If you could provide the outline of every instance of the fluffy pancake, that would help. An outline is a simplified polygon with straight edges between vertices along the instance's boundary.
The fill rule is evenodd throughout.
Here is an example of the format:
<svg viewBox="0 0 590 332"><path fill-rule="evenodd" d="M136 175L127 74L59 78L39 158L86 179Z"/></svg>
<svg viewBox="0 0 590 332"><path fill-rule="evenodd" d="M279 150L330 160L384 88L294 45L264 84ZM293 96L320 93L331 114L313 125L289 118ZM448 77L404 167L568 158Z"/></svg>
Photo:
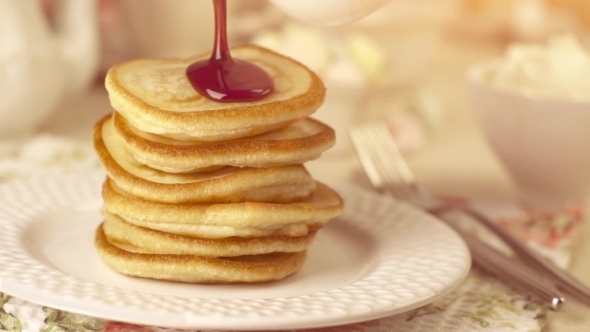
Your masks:
<svg viewBox="0 0 590 332"><path fill-rule="evenodd" d="M271 236L248 238L233 237L222 239L207 239L170 234L134 225L126 222L116 215L105 213L103 227L105 234L111 243L127 243L137 248L141 253L162 254L183 254L212 257L222 257L266 254L276 252L299 252L307 249L315 237L315 230L303 236L294 237L286 236Z"/></svg>
<svg viewBox="0 0 590 332"><path fill-rule="evenodd" d="M291 125L274 131L256 136L220 142L207 142L189 143L142 132L132 127L124 117L115 112L113 118L115 129L120 138L117 144L121 144L127 148L135 160L152 168L171 173L191 172L200 168L222 165L226 166L262 168L287 165L300 164L318 158L321 154L335 144L335 134L333 129L326 125L310 118L306 118Z"/></svg>
<svg viewBox="0 0 590 332"><path fill-rule="evenodd" d="M302 165L295 165L267 168L245 168L225 167L217 171L202 173L180 173L176 174L163 172L138 163L123 146L118 143L111 116L106 116L94 126L94 146L100 162L114 182L125 191L135 196L148 200L170 203L205 202L217 203L250 201L276 203L287 203L303 199L310 196L316 188L316 183L310 175Z"/></svg>
<svg viewBox="0 0 590 332"><path fill-rule="evenodd" d="M212 203L173 204L156 202L139 199L126 193L111 180L107 179L103 186L102 194L104 202L103 209L110 213L118 215L125 220L135 224L139 221L155 223L183 224L213 226L219 226L259 228L278 228L284 225L302 223L309 225L321 224L341 214L343 210L343 203L340 197L328 187L320 183L314 193L304 201L284 204L253 202L231 203L220 204Z"/></svg>
<svg viewBox="0 0 590 332"><path fill-rule="evenodd" d="M232 237L252 238L256 237L277 236L281 236L298 237L305 236L321 228L329 220L321 221L315 224L307 224L304 222L262 228L248 227L236 227L221 225L205 225L181 223L170 223L154 222L135 219L125 220L127 222L138 226L155 230L170 234L174 234L192 237L196 237L208 239L220 239Z"/></svg>
<svg viewBox="0 0 590 332"><path fill-rule="evenodd" d="M273 281L282 279L300 269L306 259L306 251L294 253L276 253L264 255L246 256L227 258L216 258L191 255L153 254L134 252L134 246L127 243L115 243L108 240L101 225L96 231L95 246L102 259L115 270L125 275L166 280L201 283L232 283Z"/></svg>
<svg viewBox="0 0 590 332"><path fill-rule="evenodd" d="M208 58L209 54L190 59L138 59L117 65L109 70L105 83L112 106L127 118L132 125L142 131L181 140L219 141L254 135L277 129L313 113L321 106L325 95L325 88L317 75L298 62L263 48L255 46L244 46L231 49L232 57L249 61L263 68L274 80L275 90L270 96L260 101L228 104L215 102L200 95L192 87L186 77L185 70L194 61Z"/></svg>
<svg viewBox="0 0 590 332"><path fill-rule="evenodd" d="M124 220L134 223L138 221L143 222L233 227L268 228L276 229L286 225L304 222L308 225L320 224L341 214L345 206L339 195L325 185L319 182L316 191L309 197L302 201L284 204L253 202L229 203L222 204L212 203L170 204L143 200L128 194L118 187L111 179L107 179L103 186L102 194L104 202L104 209L109 212L121 216Z"/></svg>

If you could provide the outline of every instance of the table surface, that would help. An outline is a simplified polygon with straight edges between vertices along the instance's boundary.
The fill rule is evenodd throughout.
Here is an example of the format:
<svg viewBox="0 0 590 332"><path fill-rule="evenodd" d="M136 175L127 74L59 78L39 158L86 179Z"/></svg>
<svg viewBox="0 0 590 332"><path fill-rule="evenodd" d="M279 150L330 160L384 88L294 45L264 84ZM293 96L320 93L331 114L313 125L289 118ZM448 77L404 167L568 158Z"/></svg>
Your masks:
<svg viewBox="0 0 590 332"><path fill-rule="evenodd" d="M509 179L483 138L470 111L464 89L463 74L468 64L500 54L502 50L501 45L454 40L450 37L442 43L434 58L430 71L420 87L429 89L441 98L445 108L444 119L425 147L408 157L410 166L423 186L431 193L457 195L486 200L505 200L514 198L514 192ZM89 141L93 124L101 116L111 112L106 93L99 84L81 99L66 101L42 127L43 131ZM352 150L348 150L338 155L330 155L306 165L316 178L330 180L334 175L333 169L339 168L338 176L345 176L346 180L363 181L358 162ZM590 308L584 306L571 300L560 313L552 313L546 330L551 332L590 331ZM590 285L590 260L583 259L590 251L590 225L586 222L578 239L570 270L579 278ZM404 98L406 92L400 90L398 98Z"/></svg>

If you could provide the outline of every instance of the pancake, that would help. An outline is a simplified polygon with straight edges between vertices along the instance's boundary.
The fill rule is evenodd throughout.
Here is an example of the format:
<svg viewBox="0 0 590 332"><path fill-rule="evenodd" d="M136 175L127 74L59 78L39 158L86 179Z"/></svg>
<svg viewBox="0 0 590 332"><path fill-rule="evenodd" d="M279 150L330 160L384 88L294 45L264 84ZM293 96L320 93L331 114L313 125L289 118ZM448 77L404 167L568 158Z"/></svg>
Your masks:
<svg viewBox="0 0 590 332"><path fill-rule="evenodd" d="M283 203L293 202L309 197L317 187L314 180L302 165L293 165L269 168L247 168L225 167L217 171L201 173L180 173L176 174L163 172L141 164L134 160L124 146L117 144L117 139L112 120L110 116L106 116L94 126L94 146L100 162L111 179L121 188L132 195L148 200L170 203L190 203L201 202L222 203L250 201L256 202Z"/></svg>
<svg viewBox="0 0 590 332"><path fill-rule="evenodd" d="M315 224L307 224L303 222L285 225L262 228L207 225L190 224L180 223L168 223L154 222L134 219L132 220L126 220L126 222L142 227L170 234L211 239L220 239L232 237L253 238L257 237L278 236L300 237L305 236L321 228L329 220L321 221Z"/></svg>
<svg viewBox="0 0 590 332"><path fill-rule="evenodd" d="M102 195L104 202L103 209L110 213L118 215L126 221L136 224L140 222L208 226L227 226L237 228L243 228L276 229L286 225L302 223L309 225L321 224L343 213L343 203L340 197L328 187L320 183L314 193L304 201L284 204L253 202L231 203L219 204L211 203L173 204L143 200L126 193L108 178L103 185Z"/></svg>
<svg viewBox="0 0 590 332"><path fill-rule="evenodd" d="M97 228L95 239L95 246L101 258L115 270L125 275L148 278L197 283L244 283L273 281L282 279L300 269L306 259L306 251L294 253L276 253L263 255L243 256L228 258L214 258L191 255L153 254L134 252L134 246L127 243L114 243L107 240L102 225Z"/></svg>
<svg viewBox="0 0 590 332"><path fill-rule="evenodd" d="M276 252L298 252L306 250L311 244L316 235L315 230L303 236L294 237L286 236L271 236L248 238L233 237L222 239L207 239L170 234L134 225L126 222L116 215L105 213L103 227L105 234L111 243L127 243L135 247L138 252L153 254L182 254L213 257L222 257L266 254Z"/></svg>
<svg viewBox="0 0 590 332"><path fill-rule="evenodd" d="M282 129L256 136L221 142L197 143L189 143L142 132L132 127L124 117L115 111L113 115L115 129L119 137L118 143L127 148L135 160L152 168L171 173L191 172L200 168L216 166L227 166L265 168L269 167L299 164L316 159L325 151L335 144L335 133L333 129L326 125L310 118L306 118Z"/></svg>
<svg viewBox="0 0 590 332"><path fill-rule="evenodd" d="M133 126L141 131L181 140L212 141L221 141L255 135L278 129L313 113L321 106L325 96L325 87L317 75L298 62L269 50L255 46L244 46L231 49L234 58L247 60L263 68L274 79L275 91L268 97L258 102L220 103L207 99L194 90L186 77L185 70L192 62L208 58L211 54L206 54L190 59L139 59L116 65L108 71L105 82L112 107L122 114Z"/></svg>

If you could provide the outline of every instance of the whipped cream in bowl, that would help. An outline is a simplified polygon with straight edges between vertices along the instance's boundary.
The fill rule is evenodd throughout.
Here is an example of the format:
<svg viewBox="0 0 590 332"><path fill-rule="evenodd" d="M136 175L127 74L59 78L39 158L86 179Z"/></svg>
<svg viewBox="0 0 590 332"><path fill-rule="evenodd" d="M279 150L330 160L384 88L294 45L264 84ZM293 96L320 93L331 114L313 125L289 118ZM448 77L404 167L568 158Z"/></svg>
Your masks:
<svg viewBox="0 0 590 332"><path fill-rule="evenodd" d="M552 38L546 44L515 44L510 46L502 58L472 65L467 72L467 87L472 109L489 144L513 181L518 199L527 204L550 206L560 206L564 203L586 201L590 195L590 79L590 53L573 36L563 35Z"/></svg>
<svg viewBox="0 0 590 332"><path fill-rule="evenodd" d="M557 99L585 102L590 101L590 83L588 79L590 75L590 53L573 35L562 35L551 38L546 44L514 44L509 46L503 58L473 66L468 73L469 80L485 82L492 88L525 95L532 98Z"/></svg>

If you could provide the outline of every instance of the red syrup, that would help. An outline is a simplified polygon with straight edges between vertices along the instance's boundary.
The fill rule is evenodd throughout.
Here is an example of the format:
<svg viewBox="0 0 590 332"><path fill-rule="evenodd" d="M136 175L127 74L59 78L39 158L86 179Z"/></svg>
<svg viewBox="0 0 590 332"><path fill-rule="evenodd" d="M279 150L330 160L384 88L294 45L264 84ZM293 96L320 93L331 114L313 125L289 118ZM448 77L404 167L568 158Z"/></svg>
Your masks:
<svg viewBox="0 0 590 332"><path fill-rule="evenodd" d="M193 63L186 70L187 77L194 89L202 95L217 102L250 102L260 100L271 94L274 89L274 83L271 77L261 68L249 62L232 58L228 46L226 27L227 27L226 0L213 0L215 11L215 38L213 51L209 59Z"/></svg>

